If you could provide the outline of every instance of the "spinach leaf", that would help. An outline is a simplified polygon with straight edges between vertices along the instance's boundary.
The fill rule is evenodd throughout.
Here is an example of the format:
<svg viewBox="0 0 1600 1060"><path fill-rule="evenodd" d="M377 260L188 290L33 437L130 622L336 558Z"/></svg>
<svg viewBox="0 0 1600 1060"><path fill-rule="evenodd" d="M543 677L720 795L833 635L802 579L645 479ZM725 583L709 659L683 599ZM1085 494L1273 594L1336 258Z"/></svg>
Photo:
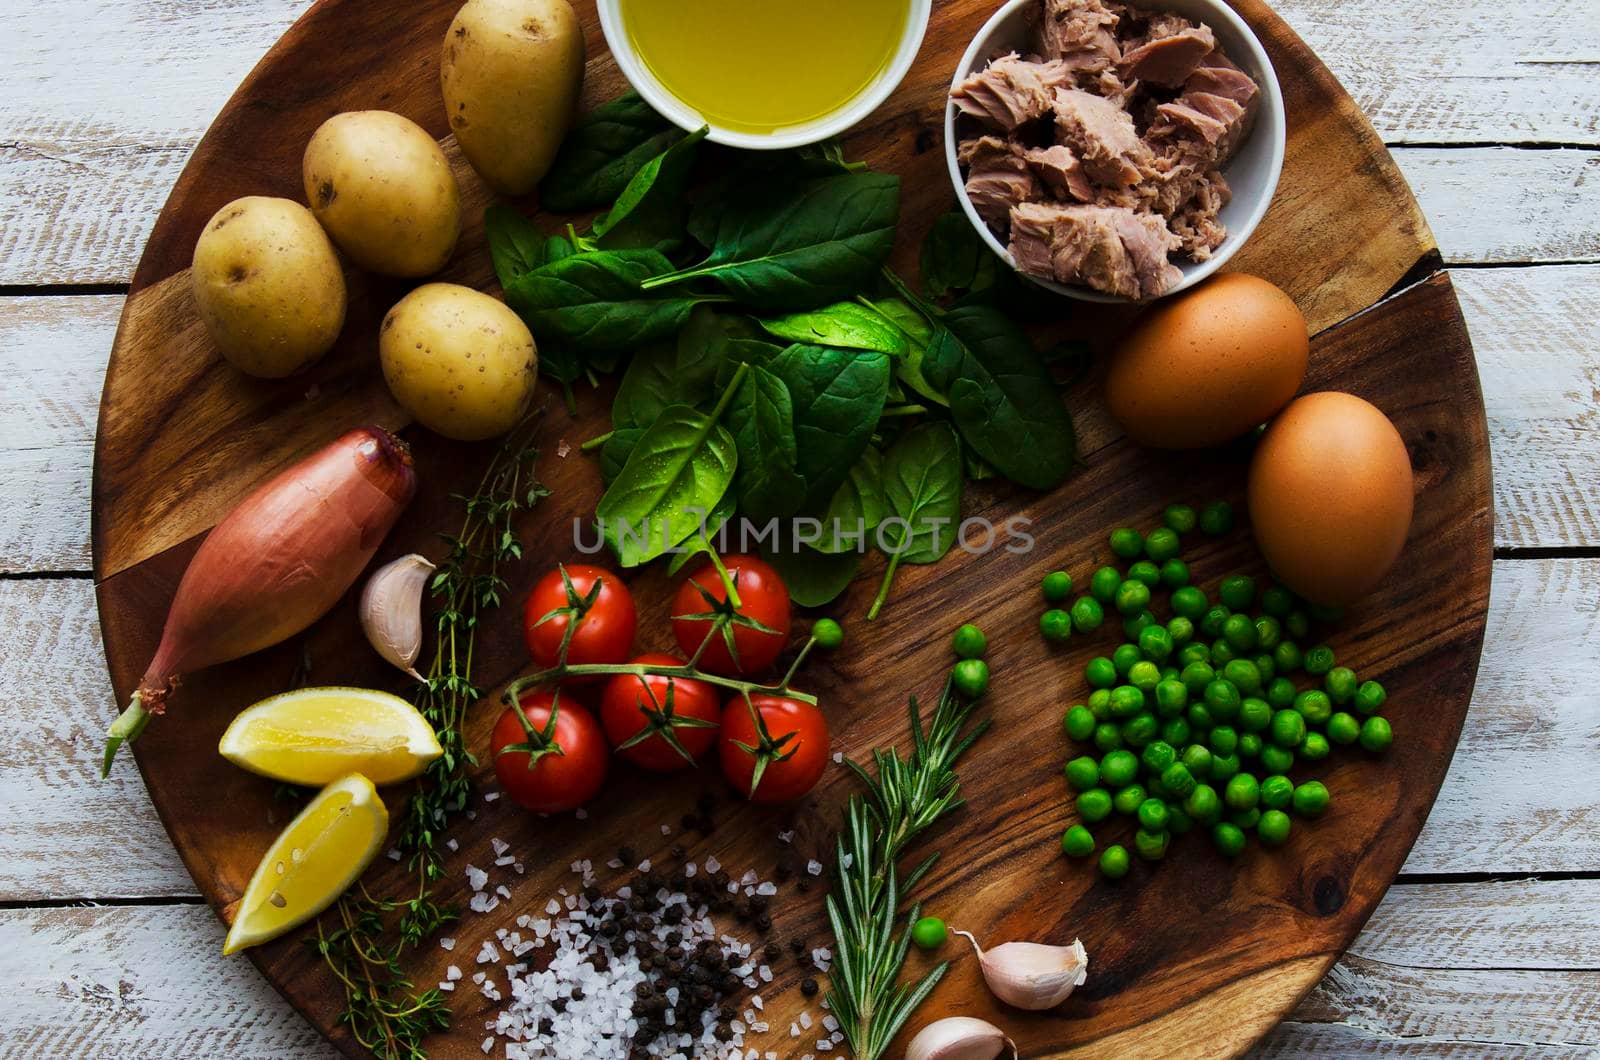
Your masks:
<svg viewBox="0 0 1600 1060"><path fill-rule="evenodd" d="M762 546L762 555L782 576L794 603L804 607L821 607L834 601L852 583L863 555L855 551L832 554L824 554L806 546L785 545L781 543L775 547Z"/></svg>
<svg viewBox="0 0 1600 1060"><path fill-rule="evenodd" d="M908 353L910 346L907 336L900 328L870 308L855 302L839 302L818 309L759 320L760 325L770 334L787 341L882 352L894 357L903 356Z"/></svg>
<svg viewBox="0 0 1600 1060"><path fill-rule="evenodd" d="M654 559L695 532L704 513L714 510L733 481L737 458L734 440L713 415L682 405L669 406L635 443L624 465L597 505L596 516L606 541L612 545L622 566L633 567Z"/></svg>
<svg viewBox="0 0 1600 1060"><path fill-rule="evenodd" d="M669 390L680 403L695 405L710 404L727 385L732 375L731 369L719 380L719 373L730 366L730 341L724 320L708 306L699 306L690 315L678 338Z"/></svg>
<svg viewBox="0 0 1600 1060"><path fill-rule="evenodd" d="M533 223L513 208L502 204L494 204L485 209L484 216L485 231L496 276L502 288L509 287L523 275L543 266L548 258L546 238Z"/></svg>
<svg viewBox="0 0 1600 1060"><path fill-rule="evenodd" d="M787 385L792 400L797 452L796 468L806 485L803 501L795 510L815 513L827 505L842 480L867 446L881 416L887 396L890 371L889 357L876 351L858 352L798 344L788 347L766 367Z"/></svg>
<svg viewBox="0 0 1600 1060"><path fill-rule="evenodd" d="M579 122L566 136L548 174L539 186L541 205L547 209L570 212L598 207L613 202L639 170L684 133L657 113L636 94L631 92L596 109Z"/></svg>
<svg viewBox="0 0 1600 1060"><path fill-rule="evenodd" d="M718 559L715 538L725 524L734 517L736 507L733 492L730 488L723 496L713 511L709 512L686 541L681 544L681 550L675 553L668 566L668 574L675 576L691 561L698 556L705 555Z"/></svg>
<svg viewBox="0 0 1600 1060"><path fill-rule="evenodd" d="M814 546L821 552L832 554L849 551L864 552L872 540L871 536L886 515L887 509L883 493L882 457L877 449L869 447L852 467L846 479L840 484L822 517L822 539Z"/></svg>
<svg viewBox="0 0 1600 1060"><path fill-rule="evenodd" d="M646 290L699 278L712 278L741 302L766 310L800 310L848 298L866 287L891 251L899 212L899 177L863 172L779 184L749 183L730 191L724 202L705 200L695 209L704 219L691 218L690 231L711 246L710 255L701 265L645 280Z"/></svg>
<svg viewBox="0 0 1600 1060"><path fill-rule="evenodd" d="M958 375L949 387L951 414L967 443L993 467L1012 481L1036 489L1050 489L1066 478L1075 458L1075 437L1071 421L1048 370L1016 324L996 309L971 305L945 314L943 325L964 350Z"/></svg>
<svg viewBox="0 0 1600 1060"><path fill-rule="evenodd" d="M581 378L585 367L581 356L574 349L554 344L546 344L538 353L538 372L563 384L569 384Z"/></svg>
<svg viewBox="0 0 1600 1060"><path fill-rule="evenodd" d="M593 238L602 249L621 249L650 247L668 252L682 242L687 207L683 197L693 168L695 149L708 133L708 127L703 127L654 158L636 173L610 210L593 223Z"/></svg>
<svg viewBox="0 0 1600 1060"><path fill-rule="evenodd" d="M941 406L948 406L948 397L945 389L934 386L927 377L924 365L936 330L922 311L903 299L889 298L872 301L862 298L862 302L898 328L906 340L906 353L893 363L896 379L925 399Z"/></svg>
<svg viewBox="0 0 1600 1060"><path fill-rule="evenodd" d="M984 243L964 213L952 211L937 218L921 246L920 266L923 288L930 298L941 298L954 291L975 291L986 290L994 285L997 274L1004 266L992 250Z"/></svg>
<svg viewBox="0 0 1600 1060"><path fill-rule="evenodd" d="M919 364L922 375L930 386L947 395L961 373L967 351L960 338L944 322L935 326L929 343Z"/></svg>
<svg viewBox="0 0 1600 1060"><path fill-rule="evenodd" d="M805 483L795 471L797 457L792 404L787 387L776 375L759 366L750 368L728 411L728 427L737 444L738 468L735 483L739 510L752 518L762 520L792 515L803 496Z"/></svg>
<svg viewBox="0 0 1600 1060"><path fill-rule="evenodd" d="M541 266L553 263L562 260L579 252L579 250L567 236L560 234L556 234L548 237L546 241L545 259Z"/></svg>
<svg viewBox="0 0 1600 1060"><path fill-rule="evenodd" d="M652 294L641 290L641 283L671 269L670 263L659 251L644 249L576 253L525 275L504 291L506 301L541 339L597 351L626 350L678 332L696 305L721 298L687 293Z"/></svg>
<svg viewBox="0 0 1600 1060"><path fill-rule="evenodd" d="M673 384L678 347L672 342L656 342L639 349L632 357L618 386L612 408L612 422L615 429L649 427L669 405L675 403ZM692 405L696 402L680 402Z"/></svg>
<svg viewBox="0 0 1600 1060"><path fill-rule="evenodd" d="M896 571L901 563L928 564L942 558L957 538L960 515L962 472L959 440L950 426L942 422L929 422L905 432L886 453L883 463L883 487L888 513L878 532L888 550L889 562L878 593L866 616L875 620L885 602Z"/></svg>
<svg viewBox="0 0 1600 1060"><path fill-rule="evenodd" d="M623 469L636 445L645 432L646 427L617 427L601 448L600 459L600 469L603 481L608 485L616 479Z"/></svg>

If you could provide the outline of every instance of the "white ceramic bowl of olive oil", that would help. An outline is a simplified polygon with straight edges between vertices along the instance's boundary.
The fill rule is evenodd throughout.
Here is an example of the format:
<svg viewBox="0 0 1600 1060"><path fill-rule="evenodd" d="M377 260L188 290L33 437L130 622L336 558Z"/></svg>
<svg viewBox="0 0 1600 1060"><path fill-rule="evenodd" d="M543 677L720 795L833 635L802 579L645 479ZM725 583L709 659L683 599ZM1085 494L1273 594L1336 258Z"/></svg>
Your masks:
<svg viewBox="0 0 1600 1060"><path fill-rule="evenodd" d="M818 142L846 131L875 110L901 82L920 49L931 12L931 0L597 0L602 29L618 66L639 94L662 115L688 131L709 126L708 139L741 149L783 149Z"/></svg>

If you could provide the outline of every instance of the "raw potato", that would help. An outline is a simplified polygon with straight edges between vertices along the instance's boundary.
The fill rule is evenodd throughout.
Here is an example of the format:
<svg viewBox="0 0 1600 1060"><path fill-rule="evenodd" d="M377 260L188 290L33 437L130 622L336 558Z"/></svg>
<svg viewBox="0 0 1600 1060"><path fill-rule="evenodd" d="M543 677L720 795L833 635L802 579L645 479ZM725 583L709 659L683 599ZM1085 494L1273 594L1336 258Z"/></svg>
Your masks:
<svg viewBox="0 0 1600 1060"><path fill-rule="evenodd" d="M468 287L434 282L417 288L389 311L380 329L380 356L385 379L396 400L423 425L444 436L463 441L480 440L502 434L514 426L531 401L536 381L537 353L533 337L521 319L500 301Z"/></svg>
<svg viewBox="0 0 1600 1060"><path fill-rule="evenodd" d="M304 191L314 214L342 250L356 263L373 272L398 277L422 277L440 270L450 258L461 232L462 215L460 191L444 152L427 132L404 116L384 111L343 112L326 121L313 136L303 158Z"/></svg>
<svg viewBox="0 0 1600 1060"><path fill-rule="evenodd" d="M546 174L575 115L584 68L584 44L579 20L567 0L468 0L453 20L444 42L441 71L442 89L450 125L465 156L490 187L507 196L528 195Z"/></svg>
<svg viewBox="0 0 1600 1060"><path fill-rule="evenodd" d="M200 317L223 356L243 373L261 378L282 378L308 367L332 347L343 325L347 303L345 283L335 249L308 209L288 199L253 196L238 199L221 208L207 223L195 247L190 277Z"/></svg>

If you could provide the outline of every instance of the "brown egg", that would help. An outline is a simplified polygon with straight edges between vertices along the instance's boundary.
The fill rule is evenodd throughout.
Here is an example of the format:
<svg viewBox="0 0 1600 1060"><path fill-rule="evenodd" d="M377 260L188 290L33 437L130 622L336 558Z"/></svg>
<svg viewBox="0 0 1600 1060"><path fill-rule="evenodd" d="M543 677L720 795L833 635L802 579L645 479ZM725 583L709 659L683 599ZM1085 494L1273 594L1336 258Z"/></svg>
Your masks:
<svg viewBox="0 0 1600 1060"><path fill-rule="evenodd" d="M1298 398L1276 418L1258 444L1249 470L1248 504L1256 542L1274 575L1292 590L1314 603L1345 605L1371 591L1391 568L1405 543L1413 512L1413 474L1406 446L1392 422L1375 406L1348 393L1322 392Z"/></svg>
<svg viewBox="0 0 1600 1060"><path fill-rule="evenodd" d="M1249 274L1221 274L1161 303L1143 316L1114 352L1104 385L1110 412L1133 439L1145 445L1165 449L1190 449L1216 445L1241 435L1271 417L1291 399L1303 380L1308 358L1308 329L1305 319L1288 295L1271 283Z"/></svg>

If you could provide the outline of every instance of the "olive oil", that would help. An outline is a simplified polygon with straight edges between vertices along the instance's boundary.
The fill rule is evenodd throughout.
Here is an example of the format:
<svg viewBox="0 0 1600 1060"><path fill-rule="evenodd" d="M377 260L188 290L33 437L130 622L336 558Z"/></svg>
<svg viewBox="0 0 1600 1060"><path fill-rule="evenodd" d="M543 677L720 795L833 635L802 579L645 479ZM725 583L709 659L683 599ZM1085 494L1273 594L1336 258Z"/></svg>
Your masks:
<svg viewBox="0 0 1600 1060"><path fill-rule="evenodd" d="M635 52L666 89L712 124L737 131L759 133L816 120L837 111L867 88L890 62L909 18L909 0L621 0L620 13Z"/></svg>

